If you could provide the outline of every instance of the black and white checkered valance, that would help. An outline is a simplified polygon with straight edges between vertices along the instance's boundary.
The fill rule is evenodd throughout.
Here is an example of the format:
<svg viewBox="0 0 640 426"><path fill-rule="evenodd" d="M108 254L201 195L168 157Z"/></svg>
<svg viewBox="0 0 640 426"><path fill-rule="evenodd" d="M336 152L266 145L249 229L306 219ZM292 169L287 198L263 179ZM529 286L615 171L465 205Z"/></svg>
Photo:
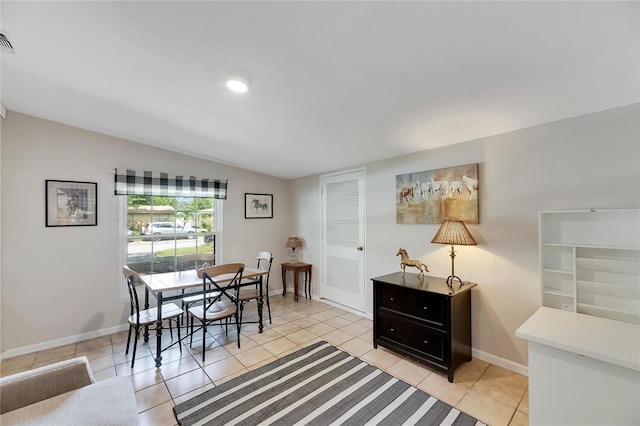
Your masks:
<svg viewBox="0 0 640 426"><path fill-rule="evenodd" d="M187 178L180 176L171 176L165 173L151 172L150 171L138 172L131 170L124 171L115 169L114 195L141 195L164 196L187 197L207 197L219 199L227 199L227 180L201 179L191 176Z"/></svg>

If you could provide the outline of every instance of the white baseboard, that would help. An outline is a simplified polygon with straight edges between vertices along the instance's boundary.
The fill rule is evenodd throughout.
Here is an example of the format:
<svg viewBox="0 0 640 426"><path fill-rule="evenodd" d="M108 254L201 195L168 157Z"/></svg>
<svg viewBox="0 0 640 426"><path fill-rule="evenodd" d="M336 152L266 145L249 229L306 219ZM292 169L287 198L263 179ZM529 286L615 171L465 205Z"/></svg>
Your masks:
<svg viewBox="0 0 640 426"><path fill-rule="evenodd" d="M0 354L0 363L4 359L35 352L49 349L68 344L76 343L93 338L99 337L126 330L129 328L127 324L122 325L113 327L67 337L13 349L7 350L1 353ZM281 295L283 290L277 289L269 292L270 297Z"/></svg>
<svg viewBox="0 0 640 426"><path fill-rule="evenodd" d="M479 359L509 370L514 372L528 377L528 366L523 365L488 353L472 348L472 356Z"/></svg>
<svg viewBox="0 0 640 426"><path fill-rule="evenodd" d="M128 330L128 324L121 325L86 333L66 337L59 339L13 349L7 350L3 353L3 359L9 358L34 352L41 351L69 344L77 343L86 340L107 335L118 332Z"/></svg>
<svg viewBox="0 0 640 426"><path fill-rule="evenodd" d="M484 352L474 348L472 348L472 356L479 359L522 375L528 376L528 367L524 365ZM353 313L360 315L372 321L374 316L370 313L365 313L350 309L342 305L330 301L326 299L321 299L318 297L312 295L312 299Z"/></svg>
<svg viewBox="0 0 640 426"><path fill-rule="evenodd" d="M373 319L373 315L353 309L350 308L346 306L331 301L327 299L321 299L316 296L316 297L312 296L312 300L315 300L346 311L363 317L364 318L371 320Z"/></svg>
<svg viewBox="0 0 640 426"><path fill-rule="evenodd" d="M76 343L93 338L99 337L126 330L128 329L128 324L76 335L41 343L8 350L0 353L0 362L5 359L34 352L41 351L68 344ZM479 359L528 377L528 368L527 366L472 348L472 356ZM361 316L371 320L373 319L372 315L348 308L344 306L330 301L326 299L321 299L317 296L311 295L312 300L327 304ZM282 294L282 289L268 292L270 296L277 296Z"/></svg>
<svg viewBox="0 0 640 426"><path fill-rule="evenodd" d="M273 290L273 288L269 293L269 297L277 296L282 295L282 289Z"/></svg>

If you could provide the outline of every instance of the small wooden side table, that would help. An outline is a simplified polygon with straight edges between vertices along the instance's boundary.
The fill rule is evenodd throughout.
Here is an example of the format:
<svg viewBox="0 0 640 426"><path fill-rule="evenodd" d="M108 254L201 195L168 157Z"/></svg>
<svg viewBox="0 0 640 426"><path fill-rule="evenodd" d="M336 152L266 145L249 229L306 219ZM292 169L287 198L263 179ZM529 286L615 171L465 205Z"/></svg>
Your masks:
<svg viewBox="0 0 640 426"><path fill-rule="evenodd" d="M305 298L310 297L311 297L310 285L311 281L312 271L312 265L307 263L298 262L294 263L282 263L282 270L283 294L284 297L286 294L286 271L293 271L294 293L294 299L297 303L298 299L298 280L300 272L304 272L305 276L304 280L304 284ZM308 287L308 293L306 292Z"/></svg>

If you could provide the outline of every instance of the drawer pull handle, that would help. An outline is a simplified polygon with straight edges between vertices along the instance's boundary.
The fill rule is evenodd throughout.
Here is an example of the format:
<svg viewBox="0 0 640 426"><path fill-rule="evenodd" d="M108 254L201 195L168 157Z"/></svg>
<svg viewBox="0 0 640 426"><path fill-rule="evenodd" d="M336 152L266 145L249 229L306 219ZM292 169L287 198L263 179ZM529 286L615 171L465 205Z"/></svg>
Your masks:
<svg viewBox="0 0 640 426"><path fill-rule="evenodd" d="M423 307L424 310L428 310L428 307L426 306Z"/></svg>
<svg viewBox="0 0 640 426"><path fill-rule="evenodd" d="M393 328L391 328L390 331L393 332L396 330Z"/></svg>
<svg viewBox="0 0 640 426"><path fill-rule="evenodd" d="M428 345L430 343L426 340L424 340L424 344Z"/></svg>
<svg viewBox="0 0 640 426"><path fill-rule="evenodd" d="M393 297L390 297L389 299L392 303L394 301Z"/></svg>

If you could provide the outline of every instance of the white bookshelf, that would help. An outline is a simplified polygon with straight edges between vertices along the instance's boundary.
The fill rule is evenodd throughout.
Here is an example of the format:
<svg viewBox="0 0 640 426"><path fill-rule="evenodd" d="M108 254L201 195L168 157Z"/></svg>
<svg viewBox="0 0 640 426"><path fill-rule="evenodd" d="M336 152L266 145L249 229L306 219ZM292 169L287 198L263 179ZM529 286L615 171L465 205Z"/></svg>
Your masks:
<svg viewBox="0 0 640 426"><path fill-rule="evenodd" d="M601 210L546 211L539 214L539 238L541 290L542 306L640 324L640 209L611 209Z"/></svg>

